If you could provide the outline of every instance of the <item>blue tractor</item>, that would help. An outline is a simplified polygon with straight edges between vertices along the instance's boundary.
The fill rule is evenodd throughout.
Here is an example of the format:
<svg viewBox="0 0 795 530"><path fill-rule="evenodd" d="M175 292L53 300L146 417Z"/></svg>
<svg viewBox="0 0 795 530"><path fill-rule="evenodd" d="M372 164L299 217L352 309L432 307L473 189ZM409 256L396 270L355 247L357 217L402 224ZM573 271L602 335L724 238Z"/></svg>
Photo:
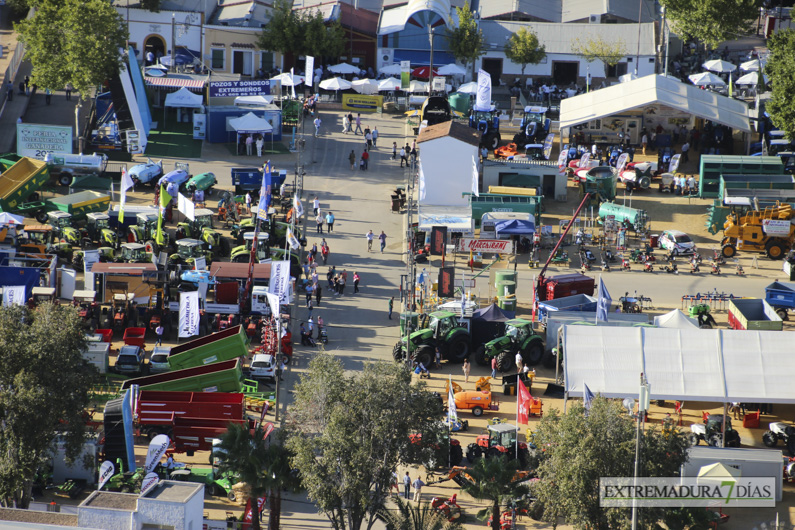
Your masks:
<svg viewBox="0 0 795 530"><path fill-rule="evenodd" d="M478 130L481 134L480 145L485 147L491 151L495 150L499 147L501 140L501 136L499 130L499 118L497 114L495 106L492 105L490 110L486 111L473 109L470 113L469 122L469 126Z"/></svg>
<svg viewBox="0 0 795 530"><path fill-rule="evenodd" d="M513 141L516 145L521 147L530 144L543 142L549 132L551 120L545 116L548 108L537 106L527 106L524 110L524 114L521 123L519 132L514 137Z"/></svg>

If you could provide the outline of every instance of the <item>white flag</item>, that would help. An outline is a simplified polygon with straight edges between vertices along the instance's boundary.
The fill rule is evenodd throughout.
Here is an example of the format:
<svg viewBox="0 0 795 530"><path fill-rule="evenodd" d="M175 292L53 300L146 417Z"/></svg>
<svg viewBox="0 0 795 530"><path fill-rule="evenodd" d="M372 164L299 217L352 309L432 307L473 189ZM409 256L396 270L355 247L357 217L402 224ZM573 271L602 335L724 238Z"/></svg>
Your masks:
<svg viewBox="0 0 795 530"><path fill-rule="evenodd" d="M179 330L178 337L181 338L191 337L199 334L199 292L196 291L180 293L179 314Z"/></svg>
<svg viewBox="0 0 795 530"><path fill-rule="evenodd" d="M307 86L311 88L313 86L314 70L314 56L306 56L305 78L305 82Z"/></svg>
<svg viewBox="0 0 795 530"><path fill-rule="evenodd" d="M422 166L420 163L419 168L419 200L421 201L425 199L426 195L426 188L425 177Z"/></svg>
<svg viewBox="0 0 795 530"><path fill-rule="evenodd" d="M294 213L295 211L296 218L299 218L303 216L304 212L303 206L302 205L302 201L295 194L293 201Z"/></svg>
<svg viewBox="0 0 795 530"><path fill-rule="evenodd" d="M455 404L455 400L453 390L453 386L451 377L449 381L448 404L448 417L451 429L453 422L457 420L457 409Z"/></svg>
<svg viewBox="0 0 795 530"><path fill-rule="evenodd" d="M491 110L492 90L492 83L490 74L481 68L478 73L478 82L475 107L475 111L483 111L487 112Z"/></svg>
<svg viewBox="0 0 795 530"><path fill-rule="evenodd" d="M608 320L608 316L612 299L601 277L599 279L597 305L596 320L607 322Z"/></svg>
<svg viewBox="0 0 795 530"><path fill-rule="evenodd" d="M300 247L300 243L293 233L292 229L288 227L287 232L287 239L291 248L294 250L298 250Z"/></svg>
<svg viewBox="0 0 795 530"><path fill-rule="evenodd" d="M472 192L474 196L479 197L479 176L478 157L473 153L472 160Z"/></svg>
<svg viewBox="0 0 795 530"><path fill-rule="evenodd" d="M170 444L170 438L164 434L159 434L152 439L149 445L146 457L144 471L148 473L154 470L156 466L160 461L162 457L166 452Z"/></svg>
<svg viewBox="0 0 795 530"><path fill-rule="evenodd" d="M25 301L25 287L23 284L18 286L3 286L3 306L7 307L15 305L24 305Z"/></svg>
<svg viewBox="0 0 795 530"><path fill-rule="evenodd" d="M133 188L134 184L132 179L127 172L125 167L124 169L123 167L121 175L121 186L120 184L121 191L119 213L119 222L123 222L124 216L124 207L126 202L126 198L127 190Z"/></svg>
<svg viewBox="0 0 795 530"><path fill-rule="evenodd" d="M159 476L153 472L149 472L143 479L141 487L140 496L142 496L155 486L159 481Z"/></svg>
<svg viewBox="0 0 795 530"><path fill-rule="evenodd" d="M675 154L671 159L669 165L669 173L675 173L679 167L681 154Z"/></svg>
<svg viewBox="0 0 795 530"><path fill-rule="evenodd" d="M99 475L98 488L96 489L100 490L115 473L115 468L114 464L110 461L104 461L100 468Z"/></svg>
<svg viewBox="0 0 795 530"><path fill-rule="evenodd" d="M290 72L291 76L291 81L292 99L296 99L295 83L294 68L291 68Z"/></svg>
<svg viewBox="0 0 795 530"><path fill-rule="evenodd" d="M280 309L279 298L277 295L270 293L266 293L266 297L268 301L271 312L274 317L277 317L280 313Z"/></svg>
<svg viewBox="0 0 795 530"><path fill-rule="evenodd" d="M279 298L279 302L285 304L289 303L289 291L288 293L290 277L290 261L274 261L270 263L271 271L268 289L268 292L278 296Z"/></svg>

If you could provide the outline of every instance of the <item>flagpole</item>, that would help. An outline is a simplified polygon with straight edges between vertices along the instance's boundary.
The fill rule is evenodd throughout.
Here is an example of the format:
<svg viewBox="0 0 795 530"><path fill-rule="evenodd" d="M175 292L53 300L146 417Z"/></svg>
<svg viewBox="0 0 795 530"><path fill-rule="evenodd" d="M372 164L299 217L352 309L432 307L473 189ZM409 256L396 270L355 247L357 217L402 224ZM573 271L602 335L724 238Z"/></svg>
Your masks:
<svg viewBox="0 0 795 530"><path fill-rule="evenodd" d="M599 326L598 325L598 320L599 310L598 306L599 304L599 300L597 300L597 310L595 313L595 325ZM598 297L601 297L603 293L602 294L601 281L602 283L601 272L599 275L599 288Z"/></svg>

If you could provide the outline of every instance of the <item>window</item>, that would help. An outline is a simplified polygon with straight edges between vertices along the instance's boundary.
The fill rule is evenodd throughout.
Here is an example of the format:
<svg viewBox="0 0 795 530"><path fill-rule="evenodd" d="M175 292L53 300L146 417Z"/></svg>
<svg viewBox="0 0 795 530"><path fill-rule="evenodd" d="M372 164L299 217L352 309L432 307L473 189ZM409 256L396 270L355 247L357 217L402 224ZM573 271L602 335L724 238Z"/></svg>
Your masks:
<svg viewBox="0 0 795 530"><path fill-rule="evenodd" d="M221 48L212 48L211 51L211 68L214 70L225 70L225 49Z"/></svg>
<svg viewBox="0 0 795 530"><path fill-rule="evenodd" d="M233 50L232 65L232 73L251 76L253 72L253 52L251 51Z"/></svg>
<svg viewBox="0 0 795 530"><path fill-rule="evenodd" d="M607 77L618 77L627 74L627 63L621 62L613 66L608 66L607 71Z"/></svg>
<svg viewBox="0 0 795 530"><path fill-rule="evenodd" d="M263 51L261 54L261 61L260 66L265 72L272 70L274 66L274 56L273 52Z"/></svg>

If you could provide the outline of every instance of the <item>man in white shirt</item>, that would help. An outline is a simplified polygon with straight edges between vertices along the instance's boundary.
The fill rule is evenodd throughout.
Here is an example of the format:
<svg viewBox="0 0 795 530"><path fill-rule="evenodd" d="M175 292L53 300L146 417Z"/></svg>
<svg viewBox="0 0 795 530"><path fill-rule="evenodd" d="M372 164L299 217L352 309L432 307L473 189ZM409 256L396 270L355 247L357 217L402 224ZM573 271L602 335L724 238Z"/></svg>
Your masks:
<svg viewBox="0 0 795 530"><path fill-rule="evenodd" d="M320 133L321 120L318 115L318 117L316 117L314 121L315 131L315 137L318 137Z"/></svg>
<svg viewBox="0 0 795 530"><path fill-rule="evenodd" d="M368 252L370 252L371 251L372 245L374 238L374 232L370 229L366 235Z"/></svg>
<svg viewBox="0 0 795 530"><path fill-rule="evenodd" d="M320 207L319 199L316 195L313 200L313 212L316 216L319 213Z"/></svg>
<svg viewBox="0 0 795 530"><path fill-rule="evenodd" d="M523 358L521 354L521 352L517 352L515 358L515 362L517 369L517 373L521 373L523 366Z"/></svg>

